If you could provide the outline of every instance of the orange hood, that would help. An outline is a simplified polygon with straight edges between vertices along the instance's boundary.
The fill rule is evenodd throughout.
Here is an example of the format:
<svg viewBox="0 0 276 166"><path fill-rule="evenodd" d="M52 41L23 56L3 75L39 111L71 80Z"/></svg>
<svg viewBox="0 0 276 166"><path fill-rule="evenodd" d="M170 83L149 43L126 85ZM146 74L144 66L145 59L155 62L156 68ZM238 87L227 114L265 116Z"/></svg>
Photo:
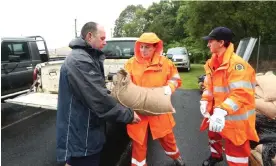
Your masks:
<svg viewBox="0 0 276 166"><path fill-rule="evenodd" d="M140 48L140 44L143 43L147 43L152 44L157 43L156 49L154 55L153 54L152 61L153 63L158 61L159 63L159 59L163 51L163 41L159 39L157 35L155 33L149 32L147 33L143 33L137 41L136 40L135 47L135 57L138 62L144 62L144 60L141 55Z"/></svg>

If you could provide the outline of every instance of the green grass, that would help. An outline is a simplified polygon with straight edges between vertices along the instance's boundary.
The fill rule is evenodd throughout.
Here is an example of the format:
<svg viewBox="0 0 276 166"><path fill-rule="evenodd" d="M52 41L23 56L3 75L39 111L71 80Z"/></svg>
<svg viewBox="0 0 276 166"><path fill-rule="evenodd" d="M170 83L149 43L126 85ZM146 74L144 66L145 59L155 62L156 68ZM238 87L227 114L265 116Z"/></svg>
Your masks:
<svg viewBox="0 0 276 166"><path fill-rule="evenodd" d="M205 72L202 64L192 64L191 66L191 70L188 72L184 71L180 71L179 69L179 73L182 80L182 84L181 88L184 89L199 89L198 86L198 77L203 74L205 74Z"/></svg>

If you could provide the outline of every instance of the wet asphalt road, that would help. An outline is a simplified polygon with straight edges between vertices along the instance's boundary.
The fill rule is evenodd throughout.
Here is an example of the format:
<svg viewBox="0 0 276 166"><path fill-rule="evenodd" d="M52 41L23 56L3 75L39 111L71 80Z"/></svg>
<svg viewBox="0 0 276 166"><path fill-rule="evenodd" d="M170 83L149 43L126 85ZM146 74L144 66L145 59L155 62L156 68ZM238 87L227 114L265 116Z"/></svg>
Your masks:
<svg viewBox="0 0 276 166"><path fill-rule="evenodd" d="M4 166L61 166L65 163L56 163L56 132L55 128L56 118L56 111L15 105L6 103L1 105L1 129L1 165ZM126 148L125 148L129 142L129 139L126 133L124 124L107 124L107 141L102 158L102 166L116 165L122 154ZM8 125L21 119L32 115L39 112L43 112L25 120L7 127Z"/></svg>
<svg viewBox="0 0 276 166"><path fill-rule="evenodd" d="M10 124L18 120L38 112L45 111L35 116L1 130L1 166L55 166L64 165L56 163L56 153L55 149L56 145L55 136L55 132L56 112L54 111L8 104L1 104L1 128ZM200 95L198 90L178 90L173 96L173 104L177 112L174 116L176 121L176 126L174 130L176 138L181 155L185 161L187 166L200 166L203 160L209 156L208 140L206 132L200 132L199 128L201 121L201 117L199 109L199 104ZM102 161L103 161L102 165L111 166L116 164L128 143L128 139L124 131L124 125L120 124L111 124L108 128L108 139ZM148 146L148 153L147 160L148 166L167 166L172 164L172 160L165 155L163 150L158 142L149 138ZM121 158L121 166L129 165L130 161L130 153L125 153L124 157ZM226 164L222 162L221 166Z"/></svg>
<svg viewBox="0 0 276 166"><path fill-rule="evenodd" d="M174 106L176 110L176 114L174 116L176 123L174 130L176 141L182 157L185 162L186 166L202 166L202 161L209 157L210 151L208 145L208 141L207 132L200 132L199 129L201 122L202 117L200 111L199 106L200 94L198 90L178 90L173 97L172 101ZM161 146L158 141L153 141L150 139L149 143L148 162L148 166L168 166L173 164L172 159L166 156ZM223 166L228 164L221 162L223 163L217 164L218 165Z"/></svg>

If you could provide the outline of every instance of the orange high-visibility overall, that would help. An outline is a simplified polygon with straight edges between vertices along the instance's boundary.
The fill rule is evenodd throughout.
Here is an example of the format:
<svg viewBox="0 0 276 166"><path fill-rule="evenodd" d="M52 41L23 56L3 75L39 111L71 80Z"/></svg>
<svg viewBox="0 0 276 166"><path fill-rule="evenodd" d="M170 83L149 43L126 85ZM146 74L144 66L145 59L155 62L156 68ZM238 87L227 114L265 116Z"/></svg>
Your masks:
<svg viewBox="0 0 276 166"><path fill-rule="evenodd" d="M248 165L248 158L250 155L250 151L249 140L259 141L259 139L255 127L255 120L256 116L255 111L255 99L254 95L255 91L254 89L256 82L254 69L245 61L240 57L234 53L234 48L232 43L231 43L224 54L221 58L216 57L214 54L211 59L207 61L204 67L206 72L206 77L204 83L206 88L203 92L202 96L202 100L208 101L207 110L212 116L213 110L216 106L228 112L225 118L225 128L219 133L209 131L208 135L209 137L209 142L211 150L211 155L214 157L222 157L222 146L221 142L222 138L225 139L225 150L227 162L231 166L243 166ZM209 126L206 118L202 121L201 130L204 130Z"/></svg>
<svg viewBox="0 0 276 166"><path fill-rule="evenodd" d="M125 68L130 74L132 80L134 84L144 87L159 87L169 85L172 90L173 91L181 85L181 80L179 75L177 69L171 61L165 57L161 55L163 48L163 44L161 40L153 33L144 33L138 40L135 45L135 56L127 61ZM132 151L132 166L142 166L146 165L146 157L148 134L148 128L150 129L153 139L157 139L159 140L167 155L174 159L178 158L180 154L177 147L174 135L172 130L175 125L174 119L171 113L166 114L155 116L147 116L139 115L142 121L137 124L127 124L127 131L133 142ZM156 49L155 53L150 62L142 59L140 52L140 42L147 43L157 43Z"/></svg>

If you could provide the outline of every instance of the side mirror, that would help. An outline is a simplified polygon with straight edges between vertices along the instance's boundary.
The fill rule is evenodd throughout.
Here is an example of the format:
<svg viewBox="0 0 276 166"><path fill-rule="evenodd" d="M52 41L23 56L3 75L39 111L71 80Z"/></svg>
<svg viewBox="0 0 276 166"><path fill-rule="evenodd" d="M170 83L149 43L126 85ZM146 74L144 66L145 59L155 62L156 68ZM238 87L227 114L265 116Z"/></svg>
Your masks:
<svg viewBox="0 0 276 166"><path fill-rule="evenodd" d="M20 56L18 55L9 55L8 57L10 62L20 62Z"/></svg>

